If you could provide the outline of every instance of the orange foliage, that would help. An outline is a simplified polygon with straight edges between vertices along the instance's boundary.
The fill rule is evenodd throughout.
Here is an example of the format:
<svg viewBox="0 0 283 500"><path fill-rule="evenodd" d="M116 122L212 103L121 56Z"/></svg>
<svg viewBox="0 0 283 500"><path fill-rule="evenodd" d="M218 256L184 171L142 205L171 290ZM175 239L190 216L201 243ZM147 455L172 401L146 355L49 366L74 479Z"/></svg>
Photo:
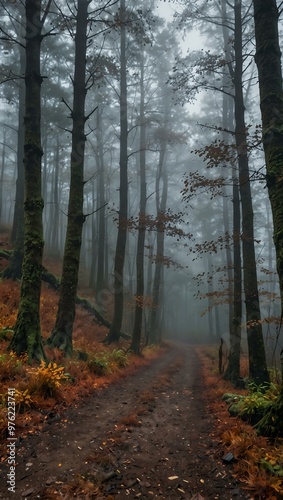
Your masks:
<svg viewBox="0 0 283 500"><path fill-rule="evenodd" d="M283 475L281 478L281 470L283 474L283 440L278 441L277 446L266 438L257 435L253 427L245 423L239 418L230 416L227 405L220 398L226 392L235 392L234 387L220 376L217 370L218 364L217 347L202 346L197 348L202 367L202 374L206 391L208 411L216 416L213 430L210 436L225 445L225 451L231 451L235 457L234 472L235 477L244 484L244 488L252 492L254 500L266 498L274 500L283 496ZM247 358L243 357L241 368L242 375L248 375ZM237 394L246 394L248 391L236 389ZM273 474L271 468L276 465ZM277 475L276 470L280 470L280 475Z"/></svg>
<svg viewBox="0 0 283 500"><path fill-rule="evenodd" d="M7 327L13 327L16 320L17 315L17 311L19 299L19 284L13 281L8 280L1 282L0 293L0 329Z"/></svg>

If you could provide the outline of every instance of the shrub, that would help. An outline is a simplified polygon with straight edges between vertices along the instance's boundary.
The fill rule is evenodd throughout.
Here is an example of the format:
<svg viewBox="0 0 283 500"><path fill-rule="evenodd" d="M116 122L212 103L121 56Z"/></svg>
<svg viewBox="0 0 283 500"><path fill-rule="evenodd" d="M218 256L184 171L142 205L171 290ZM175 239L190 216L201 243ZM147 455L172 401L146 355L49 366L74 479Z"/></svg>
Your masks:
<svg viewBox="0 0 283 500"><path fill-rule="evenodd" d="M58 390L61 385L62 381L63 381L69 378L68 374L64 373L64 367L60 367L55 363L46 363L42 360L39 367L36 370L30 371L31 377L29 384L29 390L31 394L36 392L40 392L44 397L52 397L58 395Z"/></svg>
<svg viewBox="0 0 283 500"><path fill-rule="evenodd" d="M109 361L106 357L102 357L98 358L94 357L90 357L87 362L87 365L90 372L95 374L98 376L102 376L107 374L110 373L111 369Z"/></svg>
<svg viewBox="0 0 283 500"><path fill-rule="evenodd" d="M121 349L114 349L110 354L110 358L111 362L115 363L119 368L124 368L128 366L129 364L128 354L124 351Z"/></svg>
<svg viewBox="0 0 283 500"><path fill-rule="evenodd" d="M223 399L228 403L232 403L228 410L232 416L238 415L244 420L248 420L250 423L255 424L259 422L278 398L280 389L278 385L273 383L263 384L259 386L251 382L248 387L250 394L246 396L242 396L230 394L223 395Z"/></svg>
<svg viewBox="0 0 283 500"><path fill-rule="evenodd" d="M129 364L128 355L121 349L115 349L112 351L105 351L94 354L89 354L87 360L87 365L89 370L96 375L101 376L114 372L116 368L125 368Z"/></svg>
<svg viewBox="0 0 283 500"><path fill-rule="evenodd" d="M17 411L21 412L21 413L30 408L33 401L28 389L22 390L15 389L15 397L16 407Z"/></svg>

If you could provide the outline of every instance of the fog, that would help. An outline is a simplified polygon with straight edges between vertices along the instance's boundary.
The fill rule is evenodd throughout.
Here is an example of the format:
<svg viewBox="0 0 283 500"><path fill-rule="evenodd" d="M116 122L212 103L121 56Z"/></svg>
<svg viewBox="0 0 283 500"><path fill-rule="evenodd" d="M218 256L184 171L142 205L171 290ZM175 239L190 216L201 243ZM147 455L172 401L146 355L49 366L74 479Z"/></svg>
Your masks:
<svg viewBox="0 0 283 500"><path fill-rule="evenodd" d="M124 272L124 299L123 330L132 333L137 282L136 265L140 195L141 72L143 72L146 182L146 227L144 259L143 335L149 332L154 310L157 317L159 337L192 342L219 342L222 336L229 343L229 323L231 316L233 273L233 180L238 173L233 134L224 127L225 95L233 99L233 84L225 61L228 57L218 3L211 2L206 11L201 2L136 2L129 0L126 4L128 18L126 34L128 131L128 226ZM120 34L118 19L119 3L112 2L97 19L94 13L88 28L87 70L88 86L86 101L86 143L84 173L84 223L80 263L79 286L91 292L93 301L105 317L112 321L115 295L113 285L120 187L119 180L120 128L119 116L120 82L119 78ZM74 27L65 2L59 1L61 12L54 8L49 15L49 22L54 34L43 39L41 56L42 92L42 190L44 201L43 219L45 244L44 259L62 262L66 234L70 177L72 82L74 67ZM279 316L280 306L274 247L272 241L272 218L264 176L264 156L258 137L257 125L261 122L253 42L249 38L253 30L252 18L247 17L244 28L243 85L246 123L249 131L249 160L254 222L254 235L260 304L265 342L271 354L277 334L275 317ZM16 3L6 7L1 16L2 30L9 35L1 39L0 195L0 225L11 229L14 223L17 182L18 136L23 125L19 120L21 103L20 89L23 84L21 69L21 47L14 40L20 37L19 23L21 14ZM233 12L228 8L229 50L233 51ZM230 123L234 127L233 106L230 102ZM246 332L246 318L243 312L242 333ZM155 284L158 289L158 299L155 303ZM250 3L243 1L243 13ZM165 241L157 243L161 232ZM90 2L95 13L96 2ZM241 212L242 219L249 215ZM159 281L155 275L159 268Z"/></svg>

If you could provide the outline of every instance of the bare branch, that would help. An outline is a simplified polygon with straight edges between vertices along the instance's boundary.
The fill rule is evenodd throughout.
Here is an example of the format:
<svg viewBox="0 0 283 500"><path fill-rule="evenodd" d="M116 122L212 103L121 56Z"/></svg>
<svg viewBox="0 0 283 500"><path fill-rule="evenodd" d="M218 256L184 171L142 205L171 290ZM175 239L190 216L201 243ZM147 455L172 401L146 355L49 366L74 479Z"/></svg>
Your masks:
<svg viewBox="0 0 283 500"><path fill-rule="evenodd" d="M106 203L92 212L88 214L85 214L84 216L85 218L95 213L96 213L101 210L106 206L108 205L108 202L104 202Z"/></svg>
<svg viewBox="0 0 283 500"><path fill-rule="evenodd" d="M48 0L48 2L46 8L42 17L41 24L42 28L44 24L44 23L49 12L52 1L53 0Z"/></svg>
<svg viewBox="0 0 283 500"><path fill-rule="evenodd" d="M63 102L69 110L71 113L71 117L73 113L73 111L71 107L70 107L63 97L61 98L61 102Z"/></svg>
<svg viewBox="0 0 283 500"><path fill-rule="evenodd" d="M98 106L97 106L85 117L85 121L87 121L91 116L98 108Z"/></svg>

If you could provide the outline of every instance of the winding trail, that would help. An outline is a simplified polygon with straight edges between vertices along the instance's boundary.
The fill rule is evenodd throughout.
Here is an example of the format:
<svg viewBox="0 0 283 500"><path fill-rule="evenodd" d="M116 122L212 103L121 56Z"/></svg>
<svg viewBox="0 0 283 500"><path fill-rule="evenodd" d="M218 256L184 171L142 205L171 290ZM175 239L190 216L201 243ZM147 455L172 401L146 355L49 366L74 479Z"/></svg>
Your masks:
<svg viewBox="0 0 283 500"><path fill-rule="evenodd" d="M180 345L168 350L150 365L139 369L136 373L110 385L107 389L99 390L62 414L49 419L40 433L31 435L20 442L17 452L16 495L7 493L5 465L1 464L0 481L0 499L18 498L51 500L56 499L90 498L108 499L117 498L166 499L249 499L232 477L230 467L223 464L221 457L223 452L210 436L213 426L214 416L207 411L203 399L201 377L198 358L192 346ZM79 494L78 486L85 491Z"/></svg>

